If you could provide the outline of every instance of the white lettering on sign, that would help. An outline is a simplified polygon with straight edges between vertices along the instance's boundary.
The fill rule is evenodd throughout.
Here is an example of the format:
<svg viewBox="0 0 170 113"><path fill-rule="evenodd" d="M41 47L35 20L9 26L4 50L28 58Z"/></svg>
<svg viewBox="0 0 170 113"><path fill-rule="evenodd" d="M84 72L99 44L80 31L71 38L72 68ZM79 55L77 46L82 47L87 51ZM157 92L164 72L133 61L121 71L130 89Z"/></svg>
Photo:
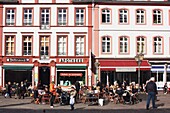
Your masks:
<svg viewBox="0 0 170 113"><path fill-rule="evenodd" d="M60 73L60 76L82 76L82 73Z"/></svg>
<svg viewBox="0 0 170 113"><path fill-rule="evenodd" d="M63 59L59 59L59 62L83 62L83 59L75 59L69 58L65 58Z"/></svg>
<svg viewBox="0 0 170 113"><path fill-rule="evenodd" d="M136 72L136 68L116 68L116 72Z"/></svg>

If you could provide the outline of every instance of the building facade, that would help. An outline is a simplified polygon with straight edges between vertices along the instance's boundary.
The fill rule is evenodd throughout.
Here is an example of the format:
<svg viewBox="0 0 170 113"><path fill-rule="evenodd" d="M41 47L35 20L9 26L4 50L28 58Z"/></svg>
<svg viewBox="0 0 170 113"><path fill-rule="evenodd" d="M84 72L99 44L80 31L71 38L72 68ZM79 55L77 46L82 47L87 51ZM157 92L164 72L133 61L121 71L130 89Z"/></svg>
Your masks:
<svg viewBox="0 0 170 113"><path fill-rule="evenodd" d="M169 66L170 54L170 46L169 48L170 40L170 35L169 31L170 27L170 10L168 1L159 2L153 1L145 1L141 2L137 1L107 1L103 2L94 2L94 18L95 22L94 27L94 33L93 44L95 57L98 70L98 73L96 74L96 78L101 80L105 84L113 83L118 80L122 83L125 79L128 83L132 82L139 83L145 83L152 76L154 76L158 85L158 88L162 88L165 82L170 81L170 70ZM135 56L140 53L144 54L144 58L139 66L135 59ZM138 82L138 76L141 79ZM138 69L140 72L139 74Z"/></svg>
<svg viewBox="0 0 170 113"><path fill-rule="evenodd" d="M0 44L0 86L4 86L7 81L18 82L22 81L26 79L33 85L40 83L47 85L52 81L59 85L74 84L76 80L88 86L95 84L98 78L104 85L112 84L116 81L123 82L125 79L128 83L133 82L142 84L146 82L151 76L155 77L158 85L161 89L165 82L170 82L170 31L170 7L169 9L170 3L167 1L133 1L93 0L18 0L16 3L0 4ZM140 53L144 54L144 58L139 66L135 60L135 56Z"/></svg>
<svg viewBox="0 0 170 113"><path fill-rule="evenodd" d="M73 84L77 81L79 81L83 84L87 85L91 84L91 80L92 72L89 66L89 52L92 46L92 21L91 16L92 9L91 4L81 5L75 4L68 0L19 0L17 4L11 3L1 5L0 8L1 17L0 22L1 28L0 26L1 46L0 50L1 54L0 72L1 80L0 85L3 86L9 81L14 82L20 82L26 80L31 84L34 85L38 84L40 82L45 85L49 85L50 81L55 81L56 84L61 85L67 84L66 81L68 81L69 85Z"/></svg>

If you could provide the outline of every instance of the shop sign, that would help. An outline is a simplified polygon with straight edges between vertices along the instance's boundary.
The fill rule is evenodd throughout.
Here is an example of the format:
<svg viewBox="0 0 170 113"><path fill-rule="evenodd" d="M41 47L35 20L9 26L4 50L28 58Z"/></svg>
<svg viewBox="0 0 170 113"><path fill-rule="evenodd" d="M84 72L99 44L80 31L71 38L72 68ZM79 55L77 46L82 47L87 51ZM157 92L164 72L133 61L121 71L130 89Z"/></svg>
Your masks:
<svg viewBox="0 0 170 113"><path fill-rule="evenodd" d="M60 73L60 76L82 76L82 73Z"/></svg>
<svg viewBox="0 0 170 113"><path fill-rule="evenodd" d="M7 62L29 62L29 59L27 58L7 58Z"/></svg>
<svg viewBox="0 0 170 113"><path fill-rule="evenodd" d="M136 72L136 68L116 68L116 72Z"/></svg>
<svg viewBox="0 0 170 113"><path fill-rule="evenodd" d="M71 58L63 58L59 59L59 62L66 62L64 63L72 62L77 63L75 62L79 63L83 62L83 59Z"/></svg>

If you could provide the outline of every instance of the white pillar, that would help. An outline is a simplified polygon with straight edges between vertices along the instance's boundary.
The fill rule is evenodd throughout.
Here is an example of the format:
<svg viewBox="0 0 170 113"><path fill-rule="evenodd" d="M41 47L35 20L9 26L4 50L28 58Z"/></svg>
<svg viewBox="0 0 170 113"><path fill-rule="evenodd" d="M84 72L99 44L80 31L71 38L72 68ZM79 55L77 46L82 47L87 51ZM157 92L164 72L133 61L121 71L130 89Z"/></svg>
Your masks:
<svg viewBox="0 0 170 113"><path fill-rule="evenodd" d="M109 76L107 71L107 85L109 85Z"/></svg>
<svg viewBox="0 0 170 113"><path fill-rule="evenodd" d="M2 81L2 66L0 66L0 86L3 86Z"/></svg>
<svg viewBox="0 0 170 113"><path fill-rule="evenodd" d="M167 81L167 64L164 65L164 69L163 80L164 85Z"/></svg>
<svg viewBox="0 0 170 113"><path fill-rule="evenodd" d="M1 70L3 71L3 76L2 74L3 78L3 84L1 85L5 86L5 69Z"/></svg>
<svg viewBox="0 0 170 113"><path fill-rule="evenodd" d="M34 69L34 75L35 79L34 77L36 87L38 84L38 66L35 66Z"/></svg>
<svg viewBox="0 0 170 113"><path fill-rule="evenodd" d="M91 86L92 84L92 78L91 80L92 76L92 73L90 68L88 68L88 86Z"/></svg>
<svg viewBox="0 0 170 113"><path fill-rule="evenodd" d="M55 77L55 67L53 66L51 66L51 81L54 81L55 80L54 75Z"/></svg>
<svg viewBox="0 0 170 113"><path fill-rule="evenodd" d="M32 71L32 86L34 87L35 84L34 83L35 79L34 74L35 76L34 72L34 68Z"/></svg>

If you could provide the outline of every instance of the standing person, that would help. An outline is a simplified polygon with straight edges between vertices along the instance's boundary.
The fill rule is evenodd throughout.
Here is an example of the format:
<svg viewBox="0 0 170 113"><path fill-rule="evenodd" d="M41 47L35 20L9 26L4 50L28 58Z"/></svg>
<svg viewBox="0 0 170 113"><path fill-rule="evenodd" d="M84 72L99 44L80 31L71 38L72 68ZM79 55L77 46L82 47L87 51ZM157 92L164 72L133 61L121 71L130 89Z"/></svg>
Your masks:
<svg viewBox="0 0 170 113"><path fill-rule="evenodd" d="M25 97L26 90L26 86L24 84L22 80L20 87L20 90L22 98L24 99ZM20 98L21 98L21 97L20 96Z"/></svg>
<svg viewBox="0 0 170 113"><path fill-rule="evenodd" d="M50 92L51 96L50 101L50 108L51 108L55 107L53 106L56 95L56 90L55 85L53 80L50 84Z"/></svg>
<svg viewBox="0 0 170 113"><path fill-rule="evenodd" d="M71 110L74 110L75 98L76 94L76 90L74 86L71 87L70 96L70 104Z"/></svg>
<svg viewBox="0 0 170 113"><path fill-rule="evenodd" d="M76 89L76 93L77 91L75 101L76 103L78 98L79 100L79 95L80 85L79 81L76 81L75 85Z"/></svg>
<svg viewBox="0 0 170 113"><path fill-rule="evenodd" d="M7 90L7 94L8 93L10 98L12 98L11 94L12 90L11 82L8 82Z"/></svg>
<svg viewBox="0 0 170 113"><path fill-rule="evenodd" d="M167 94L167 91L168 87L166 82L164 85L164 94Z"/></svg>
<svg viewBox="0 0 170 113"><path fill-rule="evenodd" d="M20 88L19 83L16 83L15 94L15 99L19 98L20 96Z"/></svg>
<svg viewBox="0 0 170 113"><path fill-rule="evenodd" d="M155 98L158 93L157 90L157 86L155 82L155 78L153 77L151 77L150 80L146 85L146 93L148 96L146 105L146 109L149 110L150 101L152 98L152 105L153 109L156 108L157 108L155 104Z"/></svg>

